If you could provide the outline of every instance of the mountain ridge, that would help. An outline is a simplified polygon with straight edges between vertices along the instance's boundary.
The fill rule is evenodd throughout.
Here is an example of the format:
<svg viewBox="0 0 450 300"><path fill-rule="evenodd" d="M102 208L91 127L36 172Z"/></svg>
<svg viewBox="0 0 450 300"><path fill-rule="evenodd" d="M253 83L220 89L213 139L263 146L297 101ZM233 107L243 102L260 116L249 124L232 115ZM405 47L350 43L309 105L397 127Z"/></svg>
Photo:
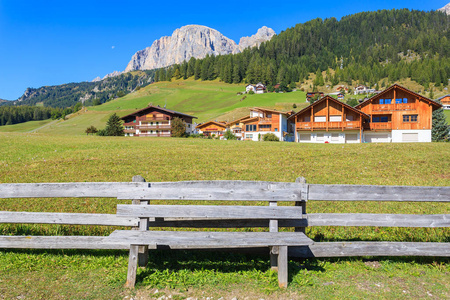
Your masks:
<svg viewBox="0 0 450 300"><path fill-rule="evenodd" d="M443 7L437 10L440 11L441 11L447 14L448 15L450 15L450 3L449 3Z"/></svg>
<svg viewBox="0 0 450 300"><path fill-rule="evenodd" d="M213 28L201 25L187 25L175 30L171 36L164 36L159 39L154 41L151 46L137 52L133 55L124 72L136 70L147 70L166 67L175 64L187 61L192 57L198 59L206 57L206 55L215 55L236 54L249 47L259 46L262 42L270 40L275 34L274 30L265 26L259 29L256 34L249 37L242 37L239 44L232 40Z"/></svg>

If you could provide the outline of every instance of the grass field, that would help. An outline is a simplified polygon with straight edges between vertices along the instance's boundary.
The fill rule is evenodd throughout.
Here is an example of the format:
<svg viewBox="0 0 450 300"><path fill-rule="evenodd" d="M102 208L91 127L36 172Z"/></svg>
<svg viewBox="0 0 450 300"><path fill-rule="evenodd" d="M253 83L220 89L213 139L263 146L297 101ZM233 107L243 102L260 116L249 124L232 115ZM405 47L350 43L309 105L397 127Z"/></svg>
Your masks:
<svg viewBox="0 0 450 300"><path fill-rule="evenodd" d="M249 113L248 108L258 106L292 111L294 102L297 107L296 111L306 106L306 96L305 92L279 93L270 93L259 95L237 95L238 92L245 91L245 84L228 84L216 81L196 81L192 79L168 82L160 82L150 85L135 92L101 105L84 109L64 121L54 122L48 126L42 127L44 123L36 122L30 122L9 126L0 126L0 132L30 132L34 130L40 133L49 134L76 135L83 135L86 128L92 125L99 129L105 127L108 117L113 113L123 116L150 104L164 106L170 109L198 117L194 121L198 123L213 119L232 121Z"/></svg>
<svg viewBox="0 0 450 300"><path fill-rule="evenodd" d="M225 141L194 139L120 138L88 136L55 136L39 134L0 133L0 182L130 181L133 175L142 175L149 181L211 180L247 180L292 181L303 175L309 183L408 185L450 186L450 145L446 143L402 144L352 144L336 145ZM248 294L249 299L346 298L450 298L450 268L448 259L422 258L372 258L310 259L300 262L290 261L290 285L287 290L278 290L276 274L269 271L269 261L267 256L218 253L189 252L162 252L152 253L149 267L139 271L137 290L129 291L122 287L126 277L127 255L126 251L0 251L0 298L105 299L117 299L130 296L148 299L171 295L174 300L188 297L241 298ZM308 236L318 241L353 240L420 241L450 242L449 229L354 228L318 227L307 231ZM0 200L1 210L24 211L114 213L116 204L125 202L112 199L6 199ZM437 203L328 203L310 201L308 205L308 212L414 213L429 214L450 212L450 205ZM48 225L1 225L0 230L1 235L15 234L72 235L98 234L107 235L113 228L97 226L91 227Z"/></svg>

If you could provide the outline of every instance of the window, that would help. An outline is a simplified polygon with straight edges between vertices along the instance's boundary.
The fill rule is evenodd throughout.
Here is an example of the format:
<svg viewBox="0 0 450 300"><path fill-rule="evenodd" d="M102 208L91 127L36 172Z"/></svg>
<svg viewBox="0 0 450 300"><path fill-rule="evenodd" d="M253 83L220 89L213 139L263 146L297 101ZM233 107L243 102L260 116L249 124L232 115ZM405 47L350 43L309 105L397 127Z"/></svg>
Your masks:
<svg viewBox="0 0 450 300"><path fill-rule="evenodd" d="M340 115L332 115L328 118L330 118L330 122L341 122L342 120L342 116Z"/></svg>
<svg viewBox="0 0 450 300"><path fill-rule="evenodd" d="M403 122L417 122L418 120L418 115L403 115Z"/></svg>
<svg viewBox="0 0 450 300"><path fill-rule="evenodd" d="M316 140L319 141L324 141L324 134L322 133L318 133L317 136Z"/></svg>
<svg viewBox="0 0 450 300"><path fill-rule="evenodd" d="M309 116L305 117L304 118L304 122L310 122L311 121L311 117Z"/></svg>
<svg viewBox="0 0 450 300"><path fill-rule="evenodd" d="M339 140L339 133L332 133L331 136L331 141L333 141L338 142Z"/></svg>
<svg viewBox="0 0 450 300"><path fill-rule="evenodd" d="M402 103L402 99L401 98L399 99L395 99L395 103L398 104Z"/></svg>
<svg viewBox="0 0 450 300"><path fill-rule="evenodd" d="M393 99L386 99L384 100L385 104L391 104L391 100Z"/></svg>
<svg viewBox="0 0 450 300"><path fill-rule="evenodd" d="M408 99L407 98L403 98L403 103L408 103Z"/></svg>
<svg viewBox="0 0 450 300"><path fill-rule="evenodd" d="M326 122L326 116L315 116L314 118L314 122Z"/></svg>
<svg viewBox="0 0 450 300"><path fill-rule="evenodd" d="M246 125L246 131L256 131L256 125L254 124L252 125Z"/></svg>
<svg viewBox="0 0 450 300"><path fill-rule="evenodd" d="M272 114L267 114L266 117L268 118L272 118Z"/></svg>
<svg viewBox="0 0 450 300"><path fill-rule="evenodd" d="M274 131L277 132L278 132L278 128L275 128Z"/></svg>
<svg viewBox="0 0 450 300"><path fill-rule="evenodd" d="M346 121L354 121L354 116L352 115L347 115L346 117Z"/></svg>
<svg viewBox="0 0 450 300"><path fill-rule="evenodd" d="M262 125L260 125L259 128L262 129L270 129L271 127L271 126L269 123L268 125L266 124Z"/></svg>
<svg viewBox="0 0 450 300"><path fill-rule="evenodd" d="M380 99L379 102L379 104L384 104L384 99Z"/></svg>
<svg viewBox="0 0 450 300"><path fill-rule="evenodd" d="M389 121L389 117L387 116L375 116L372 118L372 122L376 123L381 122L387 122Z"/></svg>
<svg viewBox="0 0 450 300"><path fill-rule="evenodd" d="M246 133L245 138L252 139L253 138L253 134L247 134Z"/></svg>

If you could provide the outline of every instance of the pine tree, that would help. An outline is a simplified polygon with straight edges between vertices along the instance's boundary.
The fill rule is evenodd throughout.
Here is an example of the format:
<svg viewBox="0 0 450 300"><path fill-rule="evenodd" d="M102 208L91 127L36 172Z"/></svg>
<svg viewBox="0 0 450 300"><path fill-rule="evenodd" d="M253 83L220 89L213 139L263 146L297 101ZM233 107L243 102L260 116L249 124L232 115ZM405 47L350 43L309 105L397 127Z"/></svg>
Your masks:
<svg viewBox="0 0 450 300"><path fill-rule="evenodd" d="M118 114L114 113L109 118L107 122L105 130L107 136L123 136L124 134L124 130L123 128L121 119L116 115Z"/></svg>
<svg viewBox="0 0 450 300"><path fill-rule="evenodd" d="M445 115L442 107L432 112L432 141L435 142L448 141L449 139L449 134L450 126L447 124Z"/></svg>

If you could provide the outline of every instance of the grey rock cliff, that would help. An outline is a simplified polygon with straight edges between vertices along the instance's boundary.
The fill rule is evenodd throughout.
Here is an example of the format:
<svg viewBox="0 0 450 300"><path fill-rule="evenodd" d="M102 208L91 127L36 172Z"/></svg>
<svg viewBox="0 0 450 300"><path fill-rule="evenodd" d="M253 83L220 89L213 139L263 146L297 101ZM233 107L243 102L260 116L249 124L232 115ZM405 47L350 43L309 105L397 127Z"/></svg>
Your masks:
<svg viewBox="0 0 450 300"><path fill-rule="evenodd" d="M269 40L276 34L274 30L265 26L264 26L258 30L256 34L251 36L252 37L242 37L240 40L239 45L240 51L242 51L247 48L252 47L258 46L262 43Z"/></svg>
<svg viewBox="0 0 450 300"><path fill-rule="evenodd" d="M450 15L450 3L449 3L443 7L437 10L440 11L444 12L448 15Z"/></svg>
<svg viewBox="0 0 450 300"><path fill-rule="evenodd" d="M242 46L237 44L232 40L226 37L216 30L205 26L197 25L188 25L175 30L170 37L166 36L153 42L152 46L146 48L135 53L125 69L125 72L136 70L147 70L164 67L187 61L192 57L199 59L204 58L207 54L212 55L221 55L238 53L246 48L260 45L260 43L271 39L275 33L273 30L264 26L256 34L251 37L246 37L241 39Z"/></svg>

